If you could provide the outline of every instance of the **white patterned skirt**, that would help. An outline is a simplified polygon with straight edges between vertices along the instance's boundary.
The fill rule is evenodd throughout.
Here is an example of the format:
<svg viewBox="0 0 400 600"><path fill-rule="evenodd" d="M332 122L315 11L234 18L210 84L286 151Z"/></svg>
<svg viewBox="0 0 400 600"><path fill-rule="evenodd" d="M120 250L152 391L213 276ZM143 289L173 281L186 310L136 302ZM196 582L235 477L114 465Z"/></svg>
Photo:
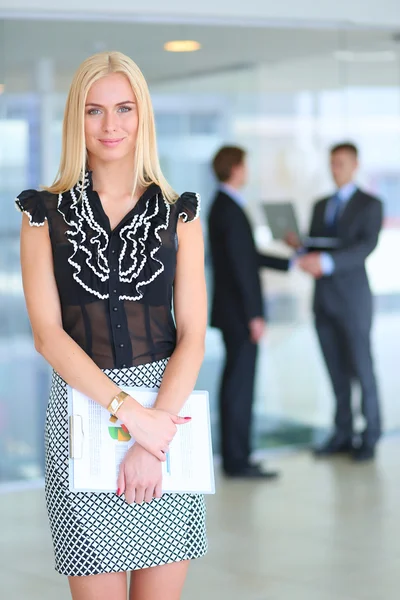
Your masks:
<svg viewBox="0 0 400 600"><path fill-rule="evenodd" d="M46 445L46 500L55 554L55 568L59 573L70 576L82 576L113 572L128 571L201 557L207 552L205 517L205 504L203 495L183 494L164 494L161 499L154 499L149 503L128 505L124 499L113 493L70 492L68 474L68 420L67 385L54 371L46 419L45 441ZM159 387L168 359L126 369L105 370L106 374L119 385L134 386Z"/></svg>

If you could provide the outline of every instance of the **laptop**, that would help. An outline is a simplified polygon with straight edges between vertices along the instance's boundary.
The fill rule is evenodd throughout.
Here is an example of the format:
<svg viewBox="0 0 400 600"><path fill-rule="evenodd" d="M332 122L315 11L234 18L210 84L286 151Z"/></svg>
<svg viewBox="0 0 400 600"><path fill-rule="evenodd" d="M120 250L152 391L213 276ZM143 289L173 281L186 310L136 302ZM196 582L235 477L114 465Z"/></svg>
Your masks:
<svg viewBox="0 0 400 600"><path fill-rule="evenodd" d="M277 202L273 203L264 203L263 207L268 224L274 240L283 240L288 233L295 233L300 239L301 237L297 218L293 204L290 202Z"/></svg>
<svg viewBox="0 0 400 600"><path fill-rule="evenodd" d="M339 247L339 239L331 237L315 237L303 236L300 231L297 218L294 207L293 202L270 202L262 204L264 211L273 239L278 240L284 240L287 233L295 233L305 248L323 251L327 250L331 250Z"/></svg>

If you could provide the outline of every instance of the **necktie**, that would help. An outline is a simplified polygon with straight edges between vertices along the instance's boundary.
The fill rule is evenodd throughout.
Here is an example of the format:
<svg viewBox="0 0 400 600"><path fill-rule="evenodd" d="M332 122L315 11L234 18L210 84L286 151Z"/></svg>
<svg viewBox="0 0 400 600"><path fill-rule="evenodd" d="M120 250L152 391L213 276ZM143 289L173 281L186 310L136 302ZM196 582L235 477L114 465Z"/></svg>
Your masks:
<svg viewBox="0 0 400 600"><path fill-rule="evenodd" d="M340 197L337 192L330 200L328 205L329 209L329 212L327 216L326 225L327 234L330 236L335 237L338 231L338 224L340 215L341 207L341 201Z"/></svg>

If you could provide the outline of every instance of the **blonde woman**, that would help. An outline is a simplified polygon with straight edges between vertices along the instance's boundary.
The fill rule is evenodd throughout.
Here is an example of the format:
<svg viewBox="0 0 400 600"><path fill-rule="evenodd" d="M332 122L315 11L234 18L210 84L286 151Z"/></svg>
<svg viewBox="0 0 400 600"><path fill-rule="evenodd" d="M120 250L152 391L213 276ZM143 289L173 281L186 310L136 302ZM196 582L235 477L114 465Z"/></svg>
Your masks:
<svg viewBox="0 0 400 600"><path fill-rule="evenodd" d="M21 233L21 256L24 290L36 347L54 369L46 422L46 499L58 572L68 576L73 600L125 600L128 592L127 572L131 572L129 596L131 600L175 600L180 598L189 561L206 553L205 510L202 495L161 494L161 466L177 427L186 426L188 419L176 416L194 387L203 356L206 321L206 295L203 265L203 245L197 194L186 192L179 198L162 176L157 155L154 119L148 88L141 71L131 59L117 52L98 54L87 59L77 71L68 96L64 119L62 156L58 175L52 186L41 191L29 190L22 192L15 202L24 215ZM136 442L121 465L117 493L70 493L68 487L67 383L120 417ZM119 385L160 387L155 409L144 409L131 397L120 393ZM170 314L173 299L175 318Z"/></svg>

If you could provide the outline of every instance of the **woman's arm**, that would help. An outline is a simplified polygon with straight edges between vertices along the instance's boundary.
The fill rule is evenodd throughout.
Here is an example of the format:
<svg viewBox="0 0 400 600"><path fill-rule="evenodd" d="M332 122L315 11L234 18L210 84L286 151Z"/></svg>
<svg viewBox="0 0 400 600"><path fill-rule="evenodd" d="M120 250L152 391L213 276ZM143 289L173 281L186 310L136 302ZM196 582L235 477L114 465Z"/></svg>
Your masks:
<svg viewBox="0 0 400 600"><path fill-rule="evenodd" d="M174 288L174 308L177 330L177 344L166 368L155 406L176 414L180 411L184 403L193 390L204 355L205 337L207 321L207 299L204 268L204 248L202 231L200 219L186 223L179 221L177 229L178 239L177 265Z"/></svg>
<svg viewBox="0 0 400 600"><path fill-rule="evenodd" d="M70 386L78 390L107 409L113 397L121 390L110 380L94 362L64 330L62 324L60 301L54 275L52 252L47 222L43 227L30 227L28 217L23 215L21 232L21 263L24 292L36 349ZM133 399L129 397L119 411L118 416L123 419L132 434L144 447L161 460L165 459L163 452L176 432L175 423L182 422L162 411L151 411L144 409Z"/></svg>
<svg viewBox="0 0 400 600"><path fill-rule="evenodd" d="M28 218L24 216L22 221L21 238L21 261L23 285L26 302L33 333L35 348L60 375L68 384L77 389L106 408L112 399L119 391L118 386L112 382L68 334L63 330L59 297L54 275L52 253L47 224L39 228L29 226Z"/></svg>

